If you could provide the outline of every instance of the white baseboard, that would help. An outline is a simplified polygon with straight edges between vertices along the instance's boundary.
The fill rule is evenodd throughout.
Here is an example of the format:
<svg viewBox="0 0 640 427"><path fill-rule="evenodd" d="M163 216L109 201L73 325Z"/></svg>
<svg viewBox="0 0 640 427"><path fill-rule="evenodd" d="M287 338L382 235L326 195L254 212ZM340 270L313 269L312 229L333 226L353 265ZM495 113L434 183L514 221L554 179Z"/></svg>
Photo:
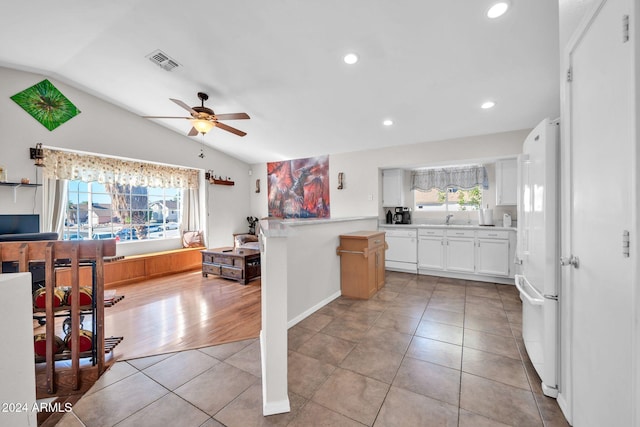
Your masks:
<svg viewBox="0 0 640 427"><path fill-rule="evenodd" d="M290 328L306 318L335 299L341 296L341 292L337 290L337 292L331 295L310 308L294 318L288 321L287 327Z"/></svg>
<svg viewBox="0 0 640 427"><path fill-rule="evenodd" d="M416 274L418 273L417 263L400 262L396 261L391 261L385 260L385 269L391 271L406 272Z"/></svg>
<svg viewBox="0 0 640 427"><path fill-rule="evenodd" d="M263 416L273 415L277 414L286 413L290 412L290 407L289 398L281 401L276 402L272 402L263 404Z"/></svg>
<svg viewBox="0 0 640 427"><path fill-rule="evenodd" d="M494 283L506 284L515 286L515 282L513 277L509 277L487 276L481 274L452 272L449 271L424 269L418 268L418 275L430 275L435 276L462 279L473 281L478 281Z"/></svg>
<svg viewBox="0 0 640 427"><path fill-rule="evenodd" d="M570 408L568 403L565 397L562 393L559 393L557 399L557 403L566 419L569 424L572 425L572 416Z"/></svg>

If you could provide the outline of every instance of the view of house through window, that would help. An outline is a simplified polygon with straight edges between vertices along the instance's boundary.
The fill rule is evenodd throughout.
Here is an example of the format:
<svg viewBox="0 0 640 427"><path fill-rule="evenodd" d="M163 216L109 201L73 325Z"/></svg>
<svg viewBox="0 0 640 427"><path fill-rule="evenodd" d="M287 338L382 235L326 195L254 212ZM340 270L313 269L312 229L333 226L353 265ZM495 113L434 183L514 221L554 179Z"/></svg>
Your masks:
<svg viewBox="0 0 640 427"><path fill-rule="evenodd" d="M454 188L449 188L445 191L434 188L428 191L414 190L415 209L418 211L448 212L452 212L478 209L482 203L482 192L479 185L471 189L465 190Z"/></svg>
<svg viewBox="0 0 640 427"><path fill-rule="evenodd" d="M69 181L67 186L68 202L65 214L64 231L64 240L107 239L114 238L121 241L172 238L180 236L180 223L182 204L182 190L175 188L160 188L78 181Z"/></svg>

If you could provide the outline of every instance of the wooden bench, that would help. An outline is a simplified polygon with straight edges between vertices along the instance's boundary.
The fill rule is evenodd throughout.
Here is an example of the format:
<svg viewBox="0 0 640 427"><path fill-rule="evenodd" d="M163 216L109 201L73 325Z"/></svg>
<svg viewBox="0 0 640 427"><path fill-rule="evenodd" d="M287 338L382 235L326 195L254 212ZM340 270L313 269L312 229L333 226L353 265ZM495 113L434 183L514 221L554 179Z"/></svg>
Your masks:
<svg viewBox="0 0 640 427"><path fill-rule="evenodd" d="M183 248L123 257L106 258L104 265L104 281L105 289L112 289L119 286L133 283L156 277L182 272L201 269L201 256L200 251L206 249L203 247L196 248ZM91 282L91 268L81 268L80 275L81 286L88 286ZM58 283L67 283L70 279L70 270L61 269L56 272Z"/></svg>
<svg viewBox="0 0 640 427"><path fill-rule="evenodd" d="M182 272L201 269L202 260L200 251L206 249L203 247L196 248L183 248L172 250L129 256L110 262L105 263L105 288L112 288L121 285L142 281L148 279L172 274Z"/></svg>

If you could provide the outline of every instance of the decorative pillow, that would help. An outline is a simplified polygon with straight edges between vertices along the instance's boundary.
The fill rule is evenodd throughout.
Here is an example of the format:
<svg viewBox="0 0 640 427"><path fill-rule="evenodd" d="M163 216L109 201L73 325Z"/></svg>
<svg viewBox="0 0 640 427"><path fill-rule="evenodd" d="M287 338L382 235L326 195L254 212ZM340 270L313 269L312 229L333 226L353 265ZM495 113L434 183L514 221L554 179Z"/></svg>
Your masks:
<svg viewBox="0 0 640 427"><path fill-rule="evenodd" d="M202 231L183 231L183 247L185 248L200 247L204 247L204 242L203 235Z"/></svg>
<svg viewBox="0 0 640 427"><path fill-rule="evenodd" d="M258 242L258 236L249 234L240 234L235 236L235 245L236 247L240 247L244 245L245 243L250 242Z"/></svg>

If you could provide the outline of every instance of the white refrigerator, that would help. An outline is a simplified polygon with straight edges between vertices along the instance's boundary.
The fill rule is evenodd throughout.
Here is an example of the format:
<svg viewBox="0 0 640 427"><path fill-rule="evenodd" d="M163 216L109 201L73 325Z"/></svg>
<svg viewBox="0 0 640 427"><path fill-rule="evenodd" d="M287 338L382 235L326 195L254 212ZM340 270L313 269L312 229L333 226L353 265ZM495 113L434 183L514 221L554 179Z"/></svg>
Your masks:
<svg viewBox="0 0 640 427"><path fill-rule="evenodd" d="M542 382L543 394L556 398L558 393L559 347L559 272L558 263L559 233L558 225L559 221L558 123L545 119L529 134L523 145L523 153L519 158L520 181L519 185L517 262L520 266L520 272L514 278L523 303L523 338L527 352Z"/></svg>

